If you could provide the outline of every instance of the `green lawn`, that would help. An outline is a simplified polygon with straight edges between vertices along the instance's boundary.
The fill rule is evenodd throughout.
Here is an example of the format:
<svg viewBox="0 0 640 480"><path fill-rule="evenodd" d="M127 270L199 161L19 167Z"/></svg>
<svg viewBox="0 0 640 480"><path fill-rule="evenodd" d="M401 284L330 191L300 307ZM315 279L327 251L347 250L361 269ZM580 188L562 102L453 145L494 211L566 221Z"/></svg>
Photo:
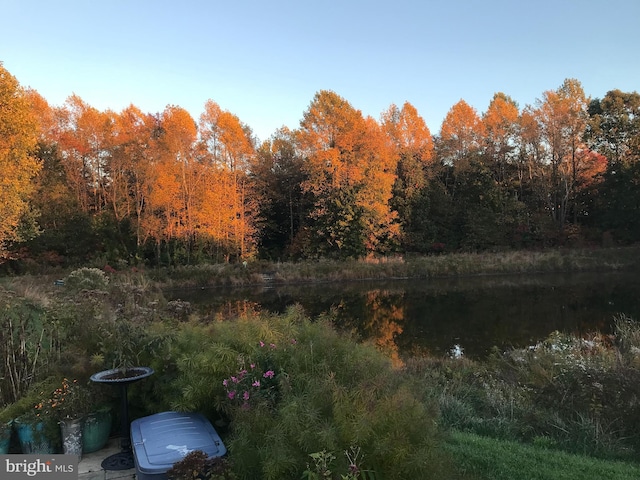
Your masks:
<svg viewBox="0 0 640 480"><path fill-rule="evenodd" d="M640 465L615 461L607 461L514 442L497 440L467 433L453 432L445 448L452 454L464 479L483 480L640 480Z"/></svg>

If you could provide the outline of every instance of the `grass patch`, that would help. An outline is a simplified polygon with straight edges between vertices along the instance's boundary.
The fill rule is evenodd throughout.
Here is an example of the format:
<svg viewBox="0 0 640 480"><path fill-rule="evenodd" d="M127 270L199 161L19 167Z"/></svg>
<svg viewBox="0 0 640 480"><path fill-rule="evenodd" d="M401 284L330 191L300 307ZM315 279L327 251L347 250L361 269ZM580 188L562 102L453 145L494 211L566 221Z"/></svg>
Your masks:
<svg viewBox="0 0 640 480"><path fill-rule="evenodd" d="M640 255L640 247L627 247L623 248L528 251L518 251L494 253L455 253L443 255L406 257L391 257L345 260L328 260L293 262L278 262L252 261L245 264L226 264L183 266L149 270L148 274L160 287L169 288L257 285L267 282L289 284L410 278L435 278L451 276L492 275L610 270L630 269L638 266Z"/></svg>
<svg viewBox="0 0 640 480"><path fill-rule="evenodd" d="M553 450L539 446L531 445L479 436L474 434L453 431L446 445L446 450L452 453L463 479L515 480L637 480L640 476L640 465L617 461L610 461Z"/></svg>

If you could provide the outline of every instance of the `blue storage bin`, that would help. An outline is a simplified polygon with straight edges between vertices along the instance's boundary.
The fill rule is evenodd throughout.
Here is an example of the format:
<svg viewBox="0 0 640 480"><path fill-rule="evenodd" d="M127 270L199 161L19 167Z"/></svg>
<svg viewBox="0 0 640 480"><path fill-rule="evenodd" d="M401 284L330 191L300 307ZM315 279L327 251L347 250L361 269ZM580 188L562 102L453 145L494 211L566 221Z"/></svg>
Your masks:
<svg viewBox="0 0 640 480"><path fill-rule="evenodd" d="M194 450L201 450L210 457L218 457L226 454L226 449L220 437L211 424L203 415L196 413L170 412L163 412L131 421L131 440L136 470L136 476L138 480L167 480L166 472L177 462L183 459L185 455Z"/></svg>

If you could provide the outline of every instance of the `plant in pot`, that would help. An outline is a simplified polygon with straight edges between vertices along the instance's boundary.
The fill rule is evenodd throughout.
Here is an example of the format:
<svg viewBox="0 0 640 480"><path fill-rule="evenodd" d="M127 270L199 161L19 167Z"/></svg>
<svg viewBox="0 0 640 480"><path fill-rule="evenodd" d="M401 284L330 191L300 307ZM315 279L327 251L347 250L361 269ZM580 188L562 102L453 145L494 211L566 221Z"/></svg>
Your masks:
<svg viewBox="0 0 640 480"><path fill-rule="evenodd" d="M13 424L16 430L23 454L43 454L54 453L58 450L60 443L60 430L56 419L53 415L50 409L50 398L44 396L40 399L25 409L18 409L20 413L14 420ZM24 397L26 398L16 403L15 407L21 407L30 400L32 401L32 397ZM44 395L44 391L39 394Z"/></svg>
<svg viewBox="0 0 640 480"><path fill-rule="evenodd" d="M48 402L48 408L52 415L59 425L62 438L62 444L64 453L81 457L83 452L82 448L83 442L82 436L84 423L87 416L91 410L93 403L91 393L88 387L81 384L77 379L71 380L64 378L61 383L61 385L54 390Z"/></svg>

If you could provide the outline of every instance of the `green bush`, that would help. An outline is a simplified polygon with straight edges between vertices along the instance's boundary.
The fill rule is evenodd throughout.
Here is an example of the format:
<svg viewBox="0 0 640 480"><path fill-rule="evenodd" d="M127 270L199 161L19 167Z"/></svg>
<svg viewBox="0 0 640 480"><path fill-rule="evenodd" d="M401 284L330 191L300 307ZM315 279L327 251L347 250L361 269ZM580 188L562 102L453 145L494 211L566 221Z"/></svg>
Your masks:
<svg viewBox="0 0 640 480"><path fill-rule="evenodd" d="M210 418L219 419L219 412L224 412L230 428L226 442L239 478L300 479L312 453L324 451L336 452L336 471L348 471L347 459L340 453L357 446L361 449L364 467L387 479L425 478L446 478L450 467L440 447L440 431L436 424L436 408L433 402L423 402L416 393L416 385L392 367L390 361L371 346L359 344L337 333L327 320L310 321L296 307L281 316L264 316L229 322L219 322L205 326L192 324L184 325L172 345L177 373L172 383L173 394L170 407L180 409L206 411Z"/></svg>

